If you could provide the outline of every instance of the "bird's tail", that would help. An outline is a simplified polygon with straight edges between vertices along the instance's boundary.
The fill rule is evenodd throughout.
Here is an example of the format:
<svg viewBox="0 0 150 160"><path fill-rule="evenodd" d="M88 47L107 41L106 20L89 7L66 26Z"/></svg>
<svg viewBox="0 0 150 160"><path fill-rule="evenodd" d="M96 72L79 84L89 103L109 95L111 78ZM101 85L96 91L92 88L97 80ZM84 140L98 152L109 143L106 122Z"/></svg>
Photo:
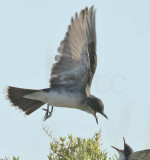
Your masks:
<svg viewBox="0 0 150 160"><path fill-rule="evenodd" d="M16 106L24 112L25 112L26 115L29 115L30 114L46 103L47 102L45 102L41 99L39 97L44 94L43 90L37 90L25 89L13 87L9 86L7 89L7 98L9 99L12 104L12 105Z"/></svg>

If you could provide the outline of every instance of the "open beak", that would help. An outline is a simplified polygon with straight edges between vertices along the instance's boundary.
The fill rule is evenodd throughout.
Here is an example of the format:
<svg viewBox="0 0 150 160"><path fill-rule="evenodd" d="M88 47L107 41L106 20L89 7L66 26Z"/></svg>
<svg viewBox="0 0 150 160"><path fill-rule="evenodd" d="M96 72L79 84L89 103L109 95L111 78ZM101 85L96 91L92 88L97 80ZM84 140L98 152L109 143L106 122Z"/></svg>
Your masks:
<svg viewBox="0 0 150 160"><path fill-rule="evenodd" d="M98 125L98 118L96 113L95 112L95 117L97 125Z"/></svg>
<svg viewBox="0 0 150 160"><path fill-rule="evenodd" d="M108 118L105 113L102 114L107 120Z"/></svg>
<svg viewBox="0 0 150 160"><path fill-rule="evenodd" d="M120 156L120 158L118 159L122 160L126 157L125 156L124 150L121 150L113 146L110 147L112 147L116 150L117 150Z"/></svg>
<svg viewBox="0 0 150 160"><path fill-rule="evenodd" d="M98 118L96 113L95 111L95 116L94 114L96 121L97 125L98 123ZM108 119L108 118L105 113L101 114L106 118Z"/></svg>
<svg viewBox="0 0 150 160"><path fill-rule="evenodd" d="M121 150L113 146L110 146L119 152Z"/></svg>
<svg viewBox="0 0 150 160"><path fill-rule="evenodd" d="M125 147L126 141L125 143L125 138L123 136L124 145Z"/></svg>

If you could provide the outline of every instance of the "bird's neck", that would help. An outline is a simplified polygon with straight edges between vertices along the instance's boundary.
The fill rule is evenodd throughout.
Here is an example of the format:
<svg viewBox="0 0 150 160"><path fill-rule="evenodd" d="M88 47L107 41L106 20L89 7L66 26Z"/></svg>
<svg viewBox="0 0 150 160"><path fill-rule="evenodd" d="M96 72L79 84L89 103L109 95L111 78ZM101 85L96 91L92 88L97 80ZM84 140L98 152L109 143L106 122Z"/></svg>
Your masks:
<svg viewBox="0 0 150 160"><path fill-rule="evenodd" d="M119 152L119 160L127 160L124 153L123 152Z"/></svg>
<svg viewBox="0 0 150 160"><path fill-rule="evenodd" d="M85 103L84 103L88 111L87 112L93 115L95 115L95 109L94 100L94 96L91 95L87 97Z"/></svg>

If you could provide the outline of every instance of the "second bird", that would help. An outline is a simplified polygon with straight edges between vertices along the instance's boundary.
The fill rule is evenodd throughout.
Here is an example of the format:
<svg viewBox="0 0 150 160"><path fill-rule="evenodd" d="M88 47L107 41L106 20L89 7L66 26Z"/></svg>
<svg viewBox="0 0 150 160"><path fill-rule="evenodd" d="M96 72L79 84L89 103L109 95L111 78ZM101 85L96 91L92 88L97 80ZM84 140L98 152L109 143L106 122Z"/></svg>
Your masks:
<svg viewBox="0 0 150 160"><path fill-rule="evenodd" d="M119 160L150 160L150 149L136 152L132 151L134 150L125 142L125 138L124 141L124 150L121 150L113 146L112 147L118 151L119 155Z"/></svg>

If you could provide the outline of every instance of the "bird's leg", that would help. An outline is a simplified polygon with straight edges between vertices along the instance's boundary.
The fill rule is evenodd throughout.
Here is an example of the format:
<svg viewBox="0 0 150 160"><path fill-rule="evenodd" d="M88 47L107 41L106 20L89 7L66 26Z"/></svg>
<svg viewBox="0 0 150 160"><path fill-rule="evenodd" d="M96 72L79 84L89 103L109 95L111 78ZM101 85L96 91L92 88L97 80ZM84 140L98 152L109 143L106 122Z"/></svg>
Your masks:
<svg viewBox="0 0 150 160"><path fill-rule="evenodd" d="M44 122L45 121L50 117L51 117L53 110L53 106L51 107L51 111L49 111L49 106L47 102L47 109L43 108L44 111L46 111L44 118Z"/></svg>

